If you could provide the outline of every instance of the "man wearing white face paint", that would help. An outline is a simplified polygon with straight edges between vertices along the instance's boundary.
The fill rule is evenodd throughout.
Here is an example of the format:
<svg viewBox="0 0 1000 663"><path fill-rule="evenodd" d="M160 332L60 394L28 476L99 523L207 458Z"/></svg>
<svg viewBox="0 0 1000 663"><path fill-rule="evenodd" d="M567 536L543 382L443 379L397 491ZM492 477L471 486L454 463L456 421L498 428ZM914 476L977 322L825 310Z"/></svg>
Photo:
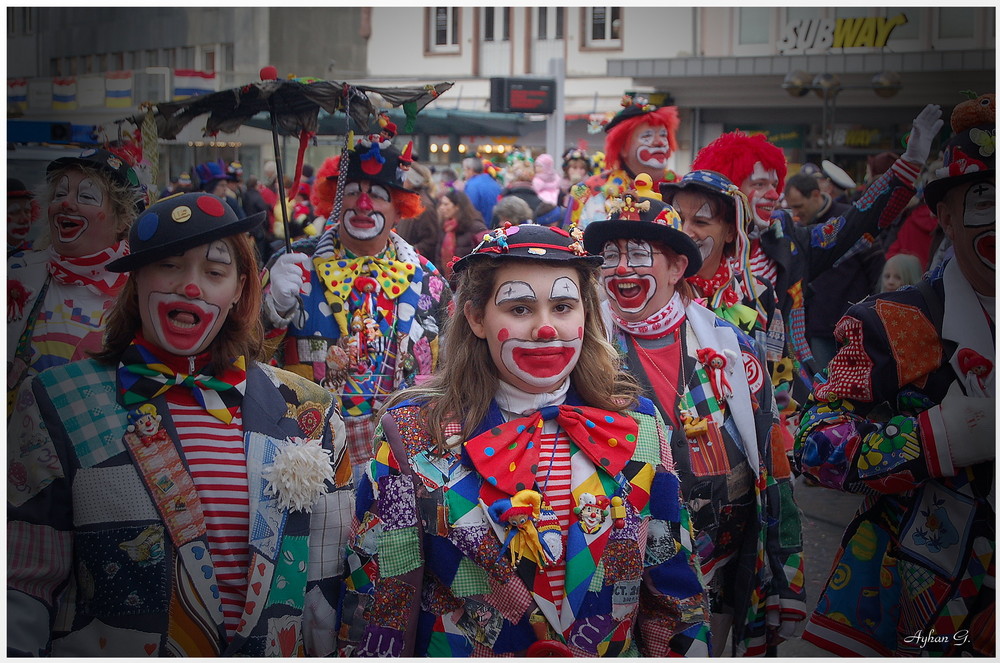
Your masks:
<svg viewBox="0 0 1000 663"><path fill-rule="evenodd" d="M56 159L47 166L47 186L41 205L48 218L48 242L43 238L35 242L34 250L15 253L8 261L7 361L8 379L8 401L24 378L47 368L85 357L87 351L100 350L104 316L128 276L107 271L107 263L129 253L126 237L131 222L141 204L138 178L134 169L121 157L106 150L87 150L79 156Z"/></svg>
<svg viewBox="0 0 1000 663"><path fill-rule="evenodd" d="M835 328L840 350L829 364L829 378L815 389L799 428L795 456L802 471L829 488L866 494L865 502L846 531L835 569L803 637L840 656L995 656L995 647L995 315L995 111L989 94L988 119L978 112L978 99L958 105L952 115L953 135L944 146L944 166L923 194L955 248L955 257L913 287L870 298L850 308ZM969 110L978 121L963 125L959 119Z"/></svg>
<svg viewBox="0 0 1000 663"><path fill-rule="evenodd" d="M670 205L646 198L650 206L636 218L617 213L589 225L583 237L586 249L604 255L602 278L615 341L630 371L672 429L669 440L681 482L682 494L690 512L704 580L711 599L713 656L726 656L725 640L732 632L732 655L763 655L769 647L798 634L805 616L801 529L783 454L771 454L771 435L778 416L766 370L763 347L732 324L694 301L688 278L700 271L703 255L691 237L684 233L680 216Z"/></svg>
<svg viewBox="0 0 1000 663"><path fill-rule="evenodd" d="M574 208L572 219L583 228L589 222L606 218L605 201L635 187L635 178L641 174L649 175L654 193L659 183L677 178L668 167L669 159L677 148L676 133L680 122L676 106L657 108L643 97L626 94L622 99L622 109L603 127L606 134L605 149L607 169L571 189Z"/></svg>
<svg viewBox="0 0 1000 663"><path fill-rule="evenodd" d="M320 168L312 199L317 208L331 209L339 192L344 197L340 217L329 221L322 235L294 243L291 252L272 259L264 299L265 328L276 346L279 366L311 379L341 396L352 464L357 474L371 458L372 416L390 393L423 379L434 371L439 351L439 332L451 294L447 283L437 269L393 230L399 218L416 218L423 210L419 195L405 188L399 152L391 146L375 152L351 149L343 192L337 191L341 157L329 158Z"/></svg>

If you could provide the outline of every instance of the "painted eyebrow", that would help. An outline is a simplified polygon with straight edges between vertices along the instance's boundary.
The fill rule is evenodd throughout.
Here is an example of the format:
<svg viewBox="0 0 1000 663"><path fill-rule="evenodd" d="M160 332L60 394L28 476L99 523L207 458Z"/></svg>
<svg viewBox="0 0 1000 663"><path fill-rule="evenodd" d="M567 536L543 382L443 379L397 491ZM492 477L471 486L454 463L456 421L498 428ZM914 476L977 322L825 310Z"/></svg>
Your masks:
<svg viewBox="0 0 1000 663"><path fill-rule="evenodd" d="M528 283L521 281L509 281L500 285L496 291L494 304L497 305L513 300L520 300L537 301L537 296L533 289Z"/></svg>
<svg viewBox="0 0 1000 663"><path fill-rule="evenodd" d="M550 294L550 299L555 300L566 300L579 301L580 297L578 288L575 282L571 279L567 277L559 277L553 282ZM562 293L557 294L557 289L562 289Z"/></svg>

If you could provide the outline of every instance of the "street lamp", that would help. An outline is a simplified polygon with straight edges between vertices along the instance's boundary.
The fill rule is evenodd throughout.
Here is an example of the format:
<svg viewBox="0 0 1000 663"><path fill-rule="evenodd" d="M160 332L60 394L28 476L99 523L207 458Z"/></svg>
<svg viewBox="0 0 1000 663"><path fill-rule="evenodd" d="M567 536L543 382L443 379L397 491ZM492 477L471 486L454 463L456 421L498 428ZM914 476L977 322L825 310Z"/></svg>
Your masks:
<svg viewBox="0 0 1000 663"><path fill-rule="evenodd" d="M842 85L838 75L830 73L823 73L813 76L807 72L798 70L787 73L781 87L794 97L802 97L812 90L823 100L821 159L828 159L832 143L835 122L836 100L840 92L847 89L871 89L881 98L891 98L902 88L901 78L897 72L885 71L875 74L868 85Z"/></svg>

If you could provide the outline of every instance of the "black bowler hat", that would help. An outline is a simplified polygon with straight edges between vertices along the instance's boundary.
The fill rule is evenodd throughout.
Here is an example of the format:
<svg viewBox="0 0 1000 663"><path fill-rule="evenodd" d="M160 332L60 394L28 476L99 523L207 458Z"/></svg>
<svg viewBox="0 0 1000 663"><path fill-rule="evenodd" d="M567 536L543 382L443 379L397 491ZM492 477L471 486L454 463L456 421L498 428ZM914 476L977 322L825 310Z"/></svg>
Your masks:
<svg viewBox="0 0 1000 663"><path fill-rule="evenodd" d="M603 128L606 133L623 121L631 118L647 114L657 110L657 106L648 103L648 101L645 97L627 94L622 97L621 104L624 108L616 114Z"/></svg>
<svg viewBox="0 0 1000 663"><path fill-rule="evenodd" d="M924 201L932 211L936 210L937 203L943 199L948 190L963 183L974 181L995 180L995 124L982 124L975 127L967 128L953 135L944 145L943 166L934 173L938 178L926 183L924 190Z"/></svg>
<svg viewBox="0 0 1000 663"><path fill-rule="evenodd" d="M8 178L7 183L7 195L8 199L34 198L34 193L29 190L21 180L14 178Z"/></svg>
<svg viewBox="0 0 1000 663"><path fill-rule="evenodd" d="M88 166L100 169L110 174L114 180L125 186L137 188L140 184L138 177L132 167L120 157L108 151L96 148L87 150L75 157L64 157L56 159L49 163L46 169L47 180L51 181L55 173L64 168L72 166Z"/></svg>
<svg viewBox="0 0 1000 663"><path fill-rule="evenodd" d="M519 225L508 224L487 234L479 244L470 253L454 263L453 269L456 274L463 270L475 261L484 259L488 256L496 258L537 260L548 262L577 262L599 267L603 262L603 257L587 253L578 238L560 228L529 223L524 223Z"/></svg>
<svg viewBox="0 0 1000 663"><path fill-rule="evenodd" d="M612 208L616 208L606 220L592 221L584 231L584 246L590 253L599 253L607 242L616 239L643 239L661 242L677 253L688 257L688 264L684 274L685 278L696 274L701 267L702 261L701 253L692 239L683 232L681 218L673 207L656 199L640 197L633 191L626 191L620 198L608 198Z"/></svg>
<svg viewBox="0 0 1000 663"><path fill-rule="evenodd" d="M215 196L207 193L183 193L164 198L151 206L133 222L129 235L130 254L109 263L107 267L112 272L126 272L173 255L178 255L192 248L219 239L248 231L264 220L266 213L262 212L240 219L229 205Z"/></svg>

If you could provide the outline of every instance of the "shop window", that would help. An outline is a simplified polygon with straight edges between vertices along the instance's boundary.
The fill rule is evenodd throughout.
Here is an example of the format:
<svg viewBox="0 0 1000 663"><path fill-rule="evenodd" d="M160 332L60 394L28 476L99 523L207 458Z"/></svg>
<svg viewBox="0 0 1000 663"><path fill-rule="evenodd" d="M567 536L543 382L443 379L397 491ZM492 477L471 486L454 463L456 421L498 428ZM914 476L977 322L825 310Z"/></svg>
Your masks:
<svg viewBox="0 0 1000 663"><path fill-rule="evenodd" d="M426 27L428 50L432 53L460 53L459 31L461 8L453 7L430 7L426 14Z"/></svg>
<svg viewBox="0 0 1000 663"><path fill-rule="evenodd" d="M586 45L591 47L606 48L620 48L622 36L622 7L586 7L585 12L585 23Z"/></svg>
<svg viewBox="0 0 1000 663"><path fill-rule="evenodd" d="M216 53L214 49L210 48L203 49L203 65L201 70L205 72L215 72L216 62Z"/></svg>
<svg viewBox="0 0 1000 663"><path fill-rule="evenodd" d="M742 46L765 44L770 43L770 8L752 7L739 9L738 42Z"/></svg>
<svg viewBox="0 0 1000 663"><path fill-rule="evenodd" d="M974 8L968 7L953 7L940 10L937 33L935 36L939 39L967 39L973 37L975 21Z"/></svg>

